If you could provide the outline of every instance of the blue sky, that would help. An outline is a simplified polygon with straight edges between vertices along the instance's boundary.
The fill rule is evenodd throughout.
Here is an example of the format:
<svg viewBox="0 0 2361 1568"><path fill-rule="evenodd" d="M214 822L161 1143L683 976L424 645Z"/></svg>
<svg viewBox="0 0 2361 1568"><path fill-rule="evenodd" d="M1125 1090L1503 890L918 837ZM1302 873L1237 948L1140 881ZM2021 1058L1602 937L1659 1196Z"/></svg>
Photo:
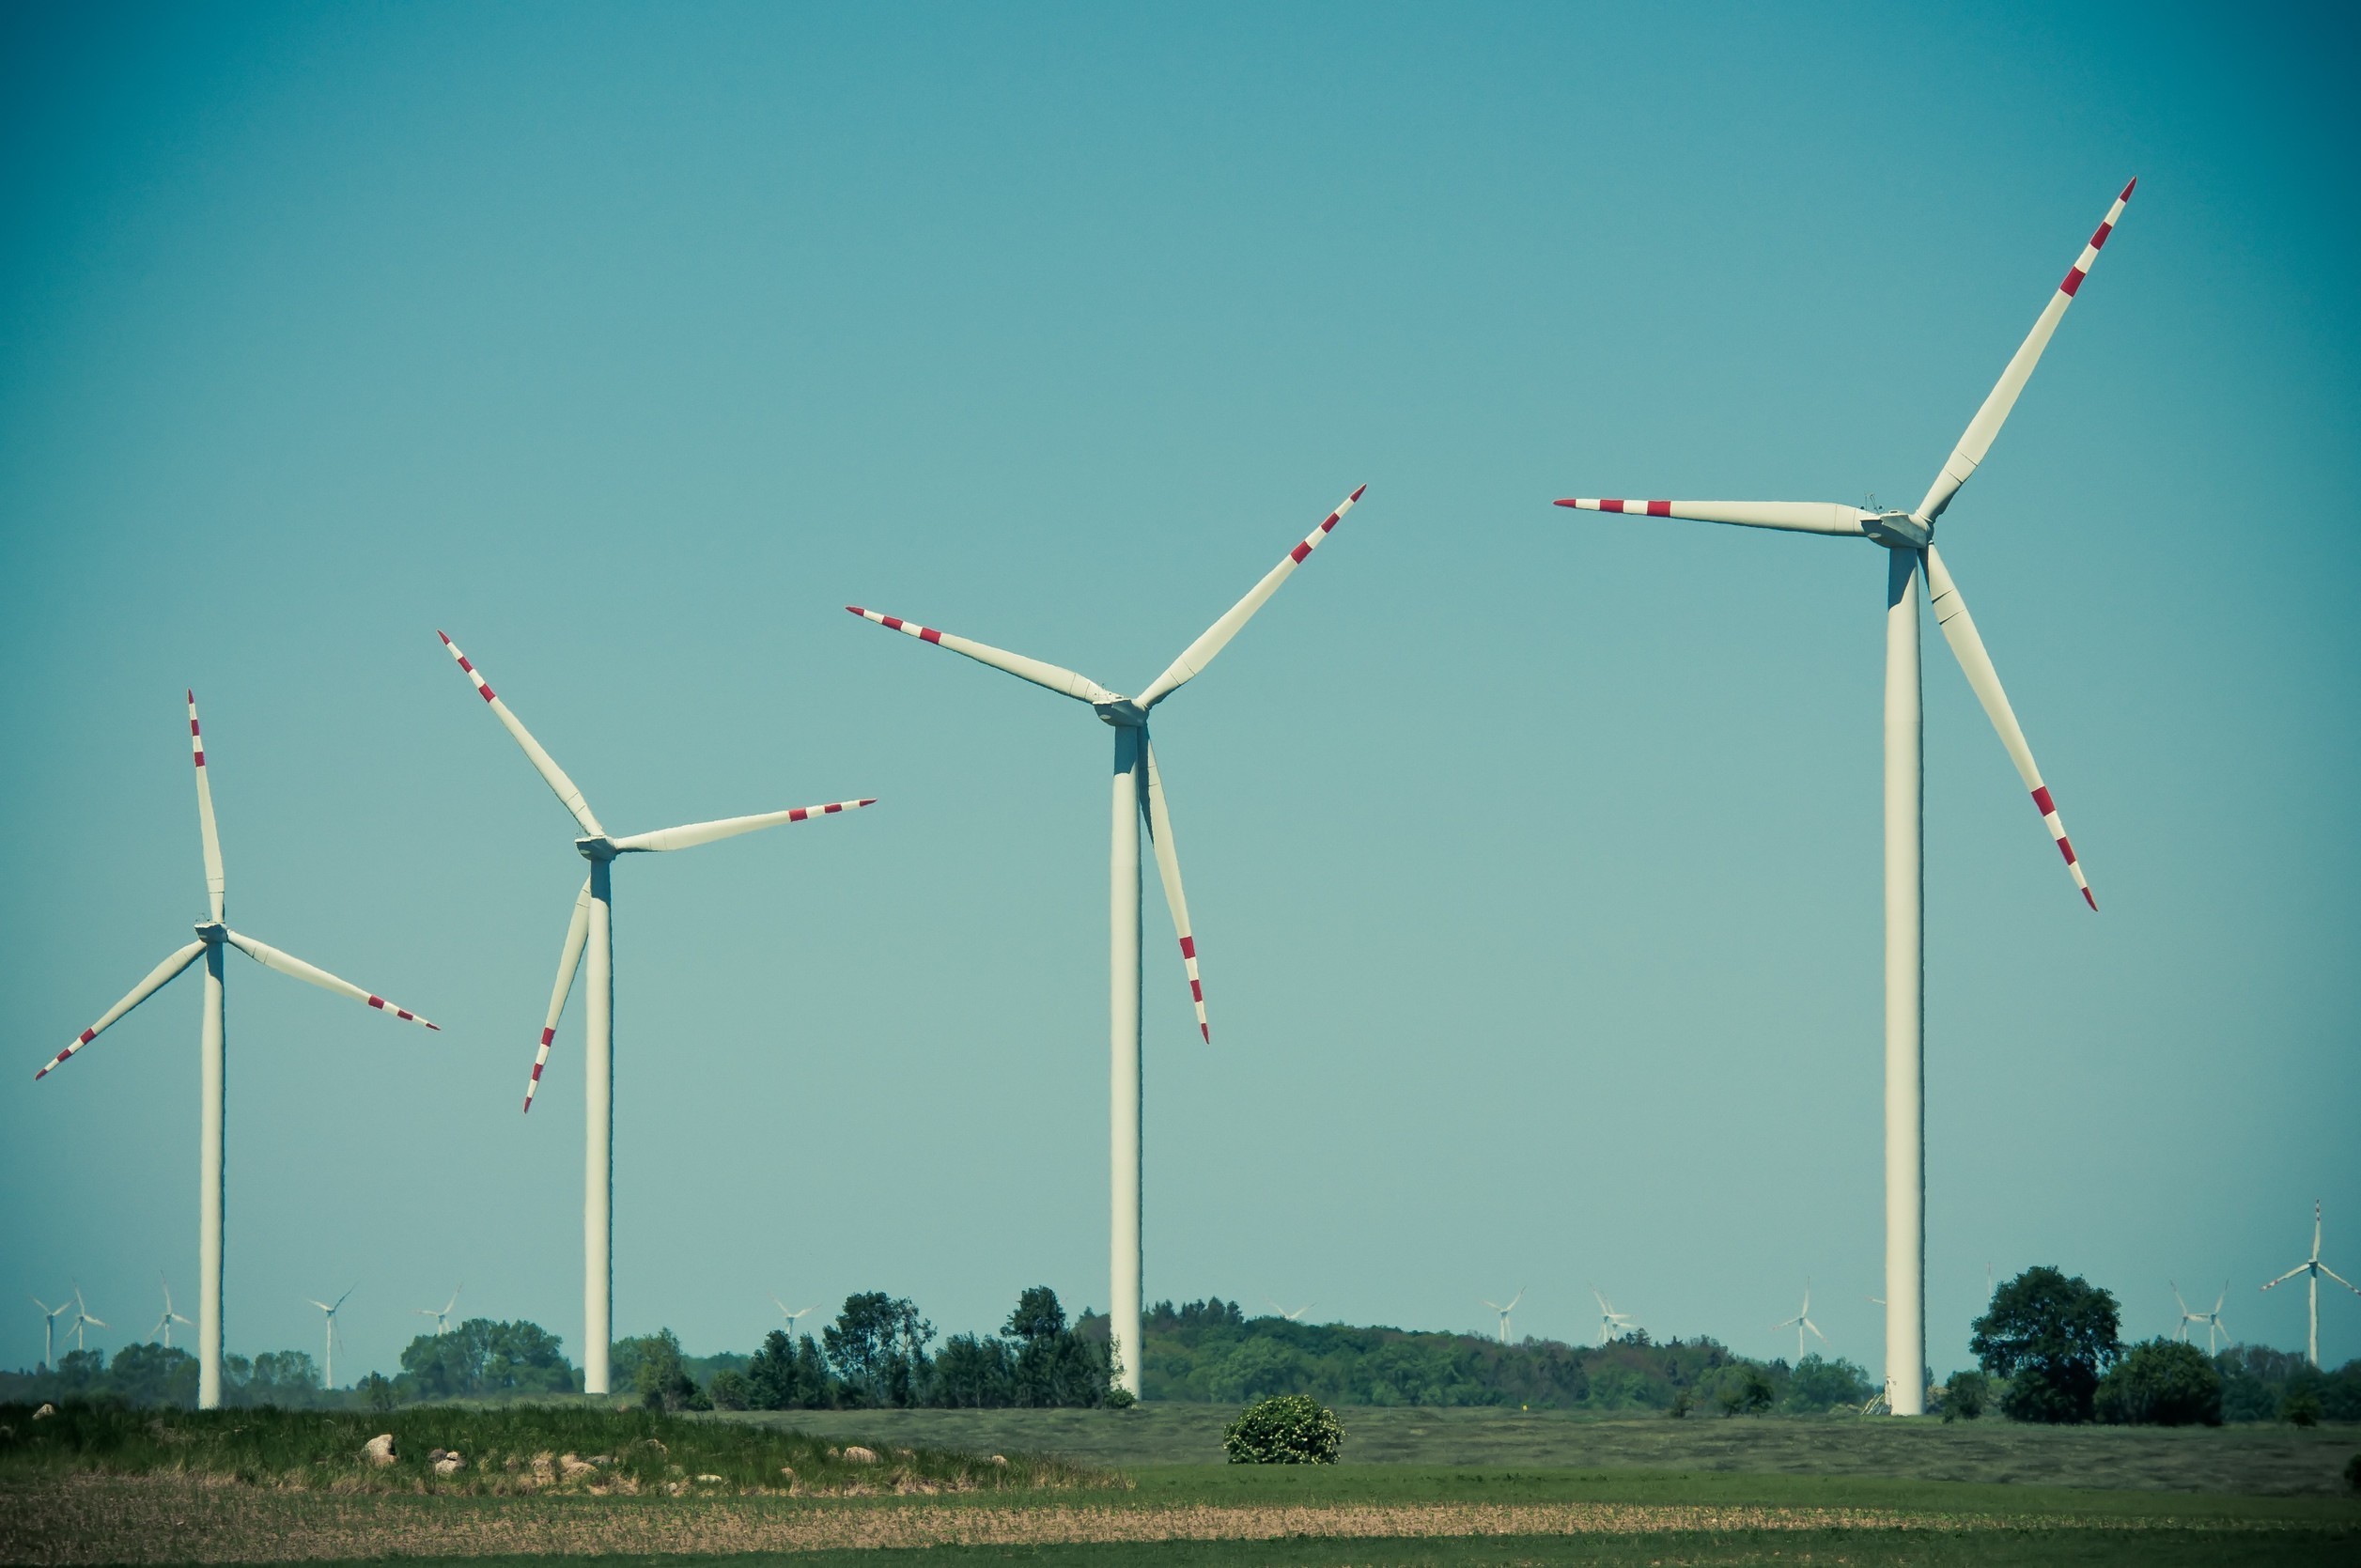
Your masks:
<svg viewBox="0 0 2361 1568"><path fill-rule="evenodd" d="M0 913L0 1027L23 1070L0 1080L0 1285L47 1296L78 1278L116 1344L151 1321L157 1271L194 1293L197 985L183 979L38 1087L30 1073L186 935L203 899L179 692L201 698L237 925L436 1017L430 1036L232 958L228 1326L233 1349L316 1345L313 1296L354 1286L338 1375L384 1367L459 1280L463 1309L580 1332L581 1010L569 1010L539 1106L516 1110L580 865L569 823L439 649L448 628L619 831L865 794L878 808L618 871L617 1327L743 1348L789 1305L879 1287L914 1296L945 1329L994 1325L1027 1283L1106 1302L1105 730L1079 706L845 616L859 601L1140 688L1355 484L1367 500L1157 729L1202 948L1216 1045L1197 1042L1159 899L1147 892L1147 1289L1421 1327L1480 1327L1483 1298L1530 1286L1519 1332L1587 1337L1594 1283L1649 1327L1771 1355L1805 1282L1839 1352L1880 1366L1879 703L1883 562L1868 545L1555 511L1568 493L1916 500L2118 187L2141 177L2125 222L1943 537L2102 900L2085 910L1940 639L1927 641L1930 1348L1958 1366L1986 1271L2055 1262L2117 1290L2134 1333L2169 1331L2172 1280L2250 1340L2301 1345L2301 1297L2254 1289L2304 1254L2312 1199L2327 1201L2329 1262L2361 1268L2354 1022L2355 541L2344 510L2357 427L2351 22L2327 11L2023 8L881 9L364 7L12 10L0 28L0 565L13 897ZM2361 1299L2323 1300L2323 1353L2361 1355ZM40 1325L22 1304L0 1360L30 1364Z"/></svg>

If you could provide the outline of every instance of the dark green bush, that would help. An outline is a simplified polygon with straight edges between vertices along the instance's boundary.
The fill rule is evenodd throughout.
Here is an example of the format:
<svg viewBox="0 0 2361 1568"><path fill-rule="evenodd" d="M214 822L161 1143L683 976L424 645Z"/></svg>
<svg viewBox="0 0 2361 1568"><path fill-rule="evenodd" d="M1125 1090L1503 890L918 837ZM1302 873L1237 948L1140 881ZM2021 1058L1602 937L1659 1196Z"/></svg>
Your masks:
<svg viewBox="0 0 2361 1568"><path fill-rule="evenodd" d="M1332 1464L1338 1459L1344 1439L1343 1426L1333 1412L1306 1395L1278 1395L1256 1402L1224 1431L1224 1446L1232 1464Z"/></svg>
<svg viewBox="0 0 2361 1568"><path fill-rule="evenodd" d="M1984 1315L1975 1320L1970 1346L1987 1374L2009 1380L2000 1403L2003 1413L2016 1421L2069 1424L2092 1420L2099 1376L2120 1355L2118 1305L2110 1293L2051 1266L2037 1266L1998 1286Z"/></svg>
<svg viewBox="0 0 2361 1568"><path fill-rule="evenodd" d="M2221 1425L2223 1419L2223 1378L2215 1366L2197 1345L2158 1339L2134 1345L2101 1379L2094 1397L2098 1419L2113 1424Z"/></svg>
<svg viewBox="0 0 2361 1568"><path fill-rule="evenodd" d="M2301 1429L2316 1426L2322 1418L2322 1403L2316 1392L2307 1387L2295 1389L2281 1402L2280 1412L2282 1418Z"/></svg>
<svg viewBox="0 0 2361 1568"><path fill-rule="evenodd" d="M1947 1422L1956 1420L1977 1420L1982 1414L1990 1396L1990 1379L1983 1372L1971 1370L1953 1374L1945 1387L1942 1402L1943 1418Z"/></svg>
<svg viewBox="0 0 2361 1568"><path fill-rule="evenodd" d="M2349 1460L2344 1471L2345 1478L2350 1487L2356 1491L2361 1491L2361 1452L2356 1452Z"/></svg>

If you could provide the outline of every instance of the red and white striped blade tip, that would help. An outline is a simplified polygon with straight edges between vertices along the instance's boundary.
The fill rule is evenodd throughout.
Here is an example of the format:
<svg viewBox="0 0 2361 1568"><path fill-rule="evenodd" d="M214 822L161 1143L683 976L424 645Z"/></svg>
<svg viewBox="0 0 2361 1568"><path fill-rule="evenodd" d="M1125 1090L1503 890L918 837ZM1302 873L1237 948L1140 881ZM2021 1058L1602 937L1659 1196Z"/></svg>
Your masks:
<svg viewBox="0 0 2361 1568"><path fill-rule="evenodd" d="M1349 499L1357 504L1365 491L1367 487L1364 483L1353 491Z"/></svg>

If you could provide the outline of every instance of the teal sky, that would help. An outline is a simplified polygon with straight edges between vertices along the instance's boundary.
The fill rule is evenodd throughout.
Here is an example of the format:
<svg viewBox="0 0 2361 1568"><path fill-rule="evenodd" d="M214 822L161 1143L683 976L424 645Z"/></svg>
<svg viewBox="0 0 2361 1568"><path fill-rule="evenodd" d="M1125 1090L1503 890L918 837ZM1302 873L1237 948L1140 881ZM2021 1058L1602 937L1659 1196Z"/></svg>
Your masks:
<svg viewBox="0 0 2361 1568"><path fill-rule="evenodd" d="M844 615L858 601L1138 689L1358 483L1367 499L1158 727L1215 1031L1199 1044L1159 898L1146 893L1147 1295L1314 1302L1313 1317L1473 1329L1520 1286L1519 1333L1590 1337L1594 1283L1649 1328L1774 1355L1805 1281L1838 1352L1881 1366L1879 717L1883 559L1865 544L1556 511L1561 494L1916 500L2123 179L2138 195L1943 538L2100 896L2086 911L1931 622L1927 645L1930 1350L1959 1366L1986 1272L2054 1262L2118 1291L2135 1334L2170 1331L2173 1280L2246 1339L2300 1348L2302 1297L2255 1287L2303 1257L2317 1196L2333 1266L2361 1269L2355 1003L2356 541L2348 507L2361 414L2352 21L2328 8L1052 8L17 7L0 18L0 715L15 894L0 911L1 1286L0 1362L39 1356L38 1295L82 1283L111 1348L154 1321L156 1273L194 1295L198 985L184 978L38 1087L31 1073L187 935L203 897L180 694L201 700L237 926L437 1018L434 1035L230 960L230 1347L318 1346L314 1296L353 1286L339 1380L394 1358L458 1281L464 1313L534 1317L580 1348L580 998L530 1118L517 1110L580 865L570 825L435 642L446 627L619 831L867 794L876 809L619 869L616 1327L745 1348L789 1306L877 1287L915 1297L945 1330L995 1325L1025 1284L1106 1304L1105 730L1081 707ZM2322 1299L2322 1353L2361 1356L2361 1298Z"/></svg>

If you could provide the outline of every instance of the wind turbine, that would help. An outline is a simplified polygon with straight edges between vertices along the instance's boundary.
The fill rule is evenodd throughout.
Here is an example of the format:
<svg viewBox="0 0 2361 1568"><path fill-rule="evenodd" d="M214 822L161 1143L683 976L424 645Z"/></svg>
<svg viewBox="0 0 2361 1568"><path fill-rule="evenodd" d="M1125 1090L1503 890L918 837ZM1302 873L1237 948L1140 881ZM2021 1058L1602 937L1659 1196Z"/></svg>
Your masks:
<svg viewBox="0 0 2361 1568"><path fill-rule="evenodd" d="M448 1332L448 1319L455 1312L456 1304L463 1285L456 1286L450 1300L443 1309L413 1309L413 1315L428 1315L436 1321L436 1336L440 1337Z"/></svg>
<svg viewBox="0 0 2361 1568"><path fill-rule="evenodd" d="M1266 1302L1281 1319L1292 1323L1300 1321L1316 1302L1307 1304L1291 1312L1283 1308L1274 1299L1266 1297Z"/></svg>
<svg viewBox="0 0 2361 1568"><path fill-rule="evenodd" d="M793 1340L800 1319L816 1309L812 1306L792 1312L784 1308L784 1303L775 1295L771 1297L785 1321L788 1337Z"/></svg>
<svg viewBox="0 0 2361 1568"><path fill-rule="evenodd" d="M1810 1289L1809 1281L1799 1312L1796 1316L1775 1325L1774 1331L1795 1327L1798 1334L1797 1364L1803 1359L1805 1353L1805 1334L1807 1330L1812 1335L1820 1338L1825 1345L1828 1343L1825 1335L1809 1317Z"/></svg>
<svg viewBox="0 0 2361 1568"><path fill-rule="evenodd" d="M55 1323L58 1318L67 1314L70 1308L64 1304L54 1307L41 1301L37 1297L30 1297L45 1315L45 1345L43 1369L53 1369L55 1365L54 1348Z"/></svg>
<svg viewBox="0 0 2361 1568"><path fill-rule="evenodd" d="M151 1337L161 1332L164 1348L170 1349L172 1327L175 1323L194 1327L190 1319L174 1311L168 1281L160 1274L160 1281L163 1285L163 1311L156 1326L151 1328Z"/></svg>
<svg viewBox="0 0 2361 1568"><path fill-rule="evenodd" d="M1593 1294L1601 1308L1600 1345L1604 1346L1619 1334L1635 1327L1636 1323L1634 1317L1617 1312L1594 1286Z"/></svg>
<svg viewBox="0 0 2361 1568"><path fill-rule="evenodd" d="M1879 511L1819 503L1572 498L1555 504L1582 510L1662 517L1867 539L1888 551L1884 720L1886 1138L1887 1388L1895 1415L1924 1415L1924 1298L1923 826L1918 582L1923 571L1937 622L2027 788L2077 890L2095 911L2095 899L1957 584L1933 544L1936 521L1984 458L2133 193L2128 182L2040 316L1915 511Z"/></svg>
<svg viewBox="0 0 2361 1568"><path fill-rule="evenodd" d="M1522 1288L1505 1306L1486 1299L1482 1303L1499 1314L1498 1339L1503 1345L1510 1343L1510 1313L1526 1293L1526 1288Z"/></svg>
<svg viewBox="0 0 2361 1568"><path fill-rule="evenodd" d="M1144 813L1203 1038L1210 1043L1195 940L1189 923L1162 781L1146 726L1155 705L1204 671L1360 498L1366 485L1356 489L1245 596L1194 642L1137 697L1123 696L1075 672L854 605L847 612L1089 705L1114 730L1111 862L1111 1332L1123 1387L1137 1398L1142 1388L1142 1161L1140 823Z"/></svg>
<svg viewBox="0 0 2361 1568"><path fill-rule="evenodd" d="M333 1389L334 1386L333 1375L333 1355L336 1313L356 1286L349 1288L332 1304L314 1298L305 1298L308 1302L323 1312L326 1342L323 1367L323 1389Z"/></svg>
<svg viewBox="0 0 2361 1568"><path fill-rule="evenodd" d="M85 1327L106 1327L110 1326L88 1312L78 1286L74 1290L75 1303L75 1314L68 1328L75 1335L77 1353L85 1349Z"/></svg>
<svg viewBox="0 0 2361 1568"><path fill-rule="evenodd" d="M617 855L689 848L771 827L851 811L876 802L863 799L702 822L620 837L608 834L577 786L494 692L484 677L447 635L438 632L441 641L488 706L584 832L573 846L590 864L589 875L576 900L522 1108L528 1113L584 951L589 956L586 1010L585 1279L584 1392L603 1396L610 1391L612 1272L613 1103L613 960L611 864Z"/></svg>
<svg viewBox="0 0 2361 1568"><path fill-rule="evenodd" d="M2221 1323L2222 1307L2226 1301L2228 1285L2227 1281L2214 1309L2205 1313L2192 1312L2173 1281L2173 1290L2180 1312L2180 1320L2175 1338L2186 1343L2189 1325L2194 1323L2206 1325L2209 1339L2208 1355L2215 1353L2217 1337L2227 1334Z"/></svg>
<svg viewBox="0 0 2361 1568"><path fill-rule="evenodd" d="M199 1408L218 1408L222 1400L224 1177L225 1084L225 947L235 947L263 966L362 1002L377 1010L434 1031L438 1026L364 989L226 926L224 864L211 800L207 758L192 691L188 705L210 914L194 927L197 940L166 956L142 982L34 1076L39 1080L202 956L206 971L200 1038L200 1189Z"/></svg>
<svg viewBox="0 0 2361 1568"><path fill-rule="evenodd" d="M2361 1288L2356 1288L2320 1262L2321 1235L2321 1204L2316 1199L2314 1237L2310 1255L2306 1261L2276 1279L2262 1285L2260 1289L2266 1291L2299 1275L2308 1275L2308 1312L2307 1359L2316 1369L2319 1365L2318 1338L2318 1284L2322 1275L2360 1296Z"/></svg>

